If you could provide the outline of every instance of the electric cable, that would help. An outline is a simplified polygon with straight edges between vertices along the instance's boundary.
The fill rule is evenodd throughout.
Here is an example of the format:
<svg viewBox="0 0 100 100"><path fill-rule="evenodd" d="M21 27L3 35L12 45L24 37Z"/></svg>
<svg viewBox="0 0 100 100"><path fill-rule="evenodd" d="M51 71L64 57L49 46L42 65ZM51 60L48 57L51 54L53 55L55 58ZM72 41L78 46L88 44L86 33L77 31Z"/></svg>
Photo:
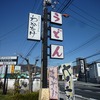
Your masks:
<svg viewBox="0 0 100 100"><path fill-rule="evenodd" d="M74 4L72 2L72 6L76 7L76 8L84 13L94 19L98 21L100 21L100 19L98 19L95 17L91 15L84 10L80 8Z"/></svg>
<svg viewBox="0 0 100 100"><path fill-rule="evenodd" d="M75 11L70 8L68 9L73 12L79 16L92 23L93 24L94 24L100 27L100 25L96 23L85 17Z"/></svg>
<svg viewBox="0 0 100 100"><path fill-rule="evenodd" d="M84 58L82 59L88 59L95 56L100 55L100 51L96 53L91 55ZM77 62L75 61L71 62L73 63Z"/></svg>
<svg viewBox="0 0 100 100"><path fill-rule="evenodd" d="M72 50L70 50L70 51L65 53L65 56L74 52L78 50L91 42L93 42L93 40L96 40L97 42L97 38L100 38L100 33L97 33L97 34L85 42L83 43L79 46Z"/></svg>

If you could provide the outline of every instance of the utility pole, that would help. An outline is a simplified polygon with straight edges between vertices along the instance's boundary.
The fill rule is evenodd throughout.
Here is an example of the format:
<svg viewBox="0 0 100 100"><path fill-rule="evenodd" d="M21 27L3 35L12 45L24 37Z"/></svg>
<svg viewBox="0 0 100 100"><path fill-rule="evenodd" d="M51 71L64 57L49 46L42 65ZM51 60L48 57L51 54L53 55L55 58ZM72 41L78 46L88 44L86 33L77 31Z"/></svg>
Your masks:
<svg viewBox="0 0 100 100"><path fill-rule="evenodd" d="M47 6L50 6L51 4L51 0L44 0L43 3L43 27L42 40L42 62L41 60L42 66L42 88L47 88L47 72L48 60L47 55L48 57L48 49L47 51L48 45L48 10Z"/></svg>
<svg viewBox="0 0 100 100"><path fill-rule="evenodd" d="M48 41L47 43L48 37L48 32L47 27L48 13L47 5L46 0L44 0L43 4L44 2L43 7L43 28L42 41L42 62L41 60L42 64L42 88L47 88L47 68L48 64L47 61L48 63L47 56L47 49Z"/></svg>
<svg viewBox="0 0 100 100"><path fill-rule="evenodd" d="M5 73L4 80L3 90L3 94L6 95L7 91L6 92L7 88L6 90L7 85L6 87L7 84L6 83L7 75L8 65L6 65Z"/></svg>

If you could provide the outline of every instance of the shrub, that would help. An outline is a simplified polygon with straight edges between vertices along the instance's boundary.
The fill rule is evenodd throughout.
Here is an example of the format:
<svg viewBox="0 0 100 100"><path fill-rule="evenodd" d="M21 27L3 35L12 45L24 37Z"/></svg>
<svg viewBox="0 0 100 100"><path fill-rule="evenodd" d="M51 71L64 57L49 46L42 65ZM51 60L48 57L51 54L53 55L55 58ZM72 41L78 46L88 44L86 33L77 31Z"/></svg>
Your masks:
<svg viewBox="0 0 100 100"><path fill-rule="evenodd" d="M12 98L9 100L38 100L39 96L39 92L35 92L31 93L21 94L17 94L9 98Z"/></svg>

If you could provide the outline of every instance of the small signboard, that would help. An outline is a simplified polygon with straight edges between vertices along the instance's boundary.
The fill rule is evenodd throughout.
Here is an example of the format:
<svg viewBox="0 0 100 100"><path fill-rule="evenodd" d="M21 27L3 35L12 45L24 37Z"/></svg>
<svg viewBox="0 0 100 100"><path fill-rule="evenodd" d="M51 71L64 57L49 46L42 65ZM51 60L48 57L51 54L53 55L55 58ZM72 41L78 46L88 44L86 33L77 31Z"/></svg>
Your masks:
<svg viewBox="0 0 100 100"><path fill-rule="evenodd" d="M11 65L11 73L14 73L15 67L14 65Z"/></svg>
<svg viewBox="0 0 100 100"><path fill-rule="evenodd" d="M61 41L63 40L63 33L62 29L58 28L51 27L51 39Z"/></svg>
<svg viewBox="0 0 100 100"><path fill-rule="evenodd" d="M0 58L0 65L16 65L18 61L18 57L16 56L3 56L1 57Z"/></svg>
<svg viewBox="0 0 100 100"><path fill-rule="evenodd" d="M100 63L98 61L97 66L97 72L99 78L100 76Z"/></svg>
<svg viewBox="0 0 100 100"><path fill-rule="evenodd" d="M40 39L41 35L40 37L41 33L41 15L36 14L32 13L29 13L29 20L28 33L28 39L33 40L40 40Z"/></svg>
<svg viewBox="0 0 100 100"><path fill-rule="evenodd" d="M51 11L51 22L53 23L62 25L62 14L55 12Z"/></svg>
<svg viewBox="0 0 100 100"><path fill-rule="evenodd" d="M49 86L50 96L50 100L53 99L54 100L58 100L58 78L57 71L57 67L51 67L53 68L49 68Z"/></svg>
<svg viewBox="0 0 100 100"><path fill-rule="evenodd" d="M10 74L14 73L15 67L14 65L8 65L8 68L7 73Z"/></svg>
<svg viewBox="0 0 100 100"><path fill-rule="evenodd" d="M18 73L21 72L21 66L15 66L15 70L14 73Z"/></svg>
<svg viewBox="0 0 100 100"><path fill-rule="evenodd" d="M59 59L63 59L64 57L63 50L63 46L57 45L51 45L51 58Z"/></svg>
<svg viewBox="0 0 100 100"><path fill-rule="evenodd" d="M84 75L85 71L85 64L84 59L80 59L80 65L81 73L83 73Z"/></svg>

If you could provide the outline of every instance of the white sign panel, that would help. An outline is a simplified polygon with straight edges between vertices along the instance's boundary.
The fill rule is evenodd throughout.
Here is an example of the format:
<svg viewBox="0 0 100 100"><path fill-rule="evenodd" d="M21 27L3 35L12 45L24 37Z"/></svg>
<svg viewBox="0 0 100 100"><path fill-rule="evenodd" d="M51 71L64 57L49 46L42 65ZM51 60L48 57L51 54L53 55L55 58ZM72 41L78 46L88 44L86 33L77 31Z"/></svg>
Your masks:
<svg viewBox="0 0 100 100"><path fill-rule="evenodd" d="M51 58L56 58L60 59L64 58L63 50L63 46L57 45L51 45Z"/></svg>
<svg viewBox="0 0 100 100"><path fill-rule="evenodd" d="M0 74L4 74L5 72L6 65L2 65L1 67L0 65Z"/></svg>
<svg viewBox="0 0 100 100"><path fill-rule="evenodd" d="M81 73L85 73L84 64L84 60L80 60L80 61Z"/></svg>
<svg viewBox="0 0 100 100"><path fill-rule="evenodd" d="M100 75L100 63L97 63L97 71L99 77Z"/></svg>
<svg viewBox="0 0 100 100"><path fill-rule="evenodd" d="M41 15L30 13L29 16L29 20L28 33L28 39L35 40L40 40L41 30Z"/></svg>
<svg viewBox="0 0 100 100"><path fill-rule="evenodd" d="M15 73L21 72L21 66L15 66Z"/></svg>
<svg viewBox="0 0 100 100"><path fill-rule="evenodd" d="M58 24L62 24L62 14L55 12L51 11L51 22L54 23Z"/></svg>
<svg viewBox="0 0 100 100"><path fill-rule="evenodd" d="M51 27L51 39L58 40L62 41L63 39L63 34L62 29L58 28Z"/></svg>
<svg viewBox="0 0 100 100"><path fill-rule="evenodd" d="M17 64L17 60L18 60L17 56L5 56L7 57L3 56L5 57L0 57L0 65L4 65L2 64L9 65L13 65L11 64L16 65Z"/></svg>

